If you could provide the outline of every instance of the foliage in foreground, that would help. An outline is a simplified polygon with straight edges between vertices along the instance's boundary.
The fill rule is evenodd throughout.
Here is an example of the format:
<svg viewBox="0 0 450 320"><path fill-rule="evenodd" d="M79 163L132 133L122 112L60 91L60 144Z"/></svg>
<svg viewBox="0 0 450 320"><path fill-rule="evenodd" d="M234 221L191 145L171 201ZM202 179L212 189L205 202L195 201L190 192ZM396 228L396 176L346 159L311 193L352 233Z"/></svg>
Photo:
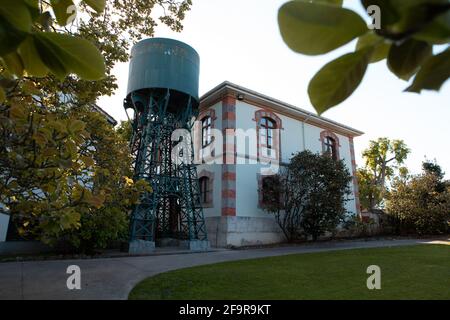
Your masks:
<svg viewBox="0 0 450 320"><path fill-rule="evenodd" d="M292 241L297 240L309 235L314 240L328 232L334 232L339 223L343 222L346 212L345 205L351 192L350 186L351 176L342 160L336 161L326 154L322 155L314 154L309 151L303 151L293 156L287 167L281 169L281 174L266 178L262 204L265 210L274 215L287 240Z"/></svg>
<svg viewBox="0 0 450 320"><path fill-rule="evenodd" d="M72 0L55 1L33 0L1 0L0 8L0 211L10 215L21 235L39 239L47 243L54 244L61 240L68 242L77 250L91 250L96 247L104 247L109 240L117 239L127 228L127 210L148 187L145 183L131 181L130 159L123 132L118 133L99 115L90 111L98 96L112 94L117 87L117 80L112 72L115 63L127 61L129 47L144 36L151 37L157 24L153 12L154 8L162 8L160 22L175 31L183 29L181 22L191 5L191 0L134 0L126 1L104 0L82 0L75 6Z"/></svg>
<svg viewBox="0 0 450 320"><path fill-rule="evenodd" d="M147 184L142 181L136 183L132 181L131 159L127 144L100 113L84 108L53 112L46 109L30 108L23 106L19 108L0 108L0 134L2 138L0 157L0 195L1 211L10 215L21 236L35 238L50 244L54 244L63 239L79 250L91 250L95 247L103 247L127 228L127 213L130 206L138 201L140 193L148 189Z"/></svg>
<svg viewBox="0 0 450 320"><path fill-rule="evenodd" d="M387 203L387 213L397 221L397 231L401 233L436 234L440 234L450 232L450 184L443 181L443 175L439 166L426 162L424 165L424 171L421 175L414 176L408 179L396 179L392 187Z"/></svg>
<svg viewBox="0 0 450 320"><path fill-rule="evenodd" d="M344 101L355 91L363 79L369 64L386 60L390 71L400 79L407 81L414 77L412 84L404 91L419 93L424 89L439 91L441 87L450 76L450 47L439 53L432 49L439 45L448 45L450 41L450 0L361 0L362 6L372 14L374 29L367 26L363 18L353 11L342 7L344 0L296 0L287 2L279 9L278 18L281 35L288 46L296 52L307 55L320 55L328 53L358 38L355 51L344 55L325 65L313 78L309 83L308 92L311 102L319 114ZM377 5L381 12L377 12L373 5Z"/></svg>
<svg viewBox="0 0 450 320"><path fill-rule="evenodd" d="M185 14L190 8L191 0L150 1L144 0L119 1L111 0L82 0L76 6L72 0L53 1L35 0L2 0L0 7L0 102L4 101L13 91L17 91L16 79L29 80L32 84L37 82L45 84L39 89L45 89L46 84L55 82L55 76L61 83L60 90L75 93L79 101L94 102L96 97L103 95L109 95L117 88L116 79L111 73L116 62L124 62L128 60L128 50L131 44L145 36L152 37L157 24L153 14L153 9L160 7L164 11L158 20L175 31L180 31ZM61 93L49 90L49 96Z"/></svg>

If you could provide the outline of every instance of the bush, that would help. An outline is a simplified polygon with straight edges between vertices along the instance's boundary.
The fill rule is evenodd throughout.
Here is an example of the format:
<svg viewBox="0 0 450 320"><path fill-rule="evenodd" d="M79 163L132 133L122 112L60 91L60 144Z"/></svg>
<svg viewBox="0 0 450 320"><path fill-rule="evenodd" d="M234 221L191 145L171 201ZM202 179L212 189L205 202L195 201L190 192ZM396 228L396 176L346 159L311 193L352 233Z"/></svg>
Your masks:
<svg viewBox="0 0 450 320"><path fill-rule="evenodd" d="M141 194L151 190L146 181L132 181L132 160L127 141L112 127L102 115L85 108L73 108L68 110L28 110L29 116L23 117L21 126L10 127L6 126L1 127L2 147L12 152L0 152L0 210L5 207L20 236L39 240L50 245L65 243L65 248L78 252L91 252L95 249L105 247L111 241L118 240L128 229L128 212L133 205L138 202ZM8 117L14 116L10 111L0 112L0 122L8 124ZM56 120L63 121L67 126L56 125Z"/></svg>
<svg viewBox="0 0 450 320"><path fill-rule="evenodd" d="M365 221L361 219L362 218L357 215L352 215L350 218L345 221L343 225L343 229L345 230L349 237L367 237L373 235L373 230L376 224L374 220L373 219L369 219L369 221Z"/></svg>
<svg viewBox="0 0 450 320"><path fill-rule="evenodd" d="M406 181L399 180L395 181L387 203L387 208L388 214L398 221L398 231L401 233L430 234L440 234L449 232L450 210L450 187L441 181L441 175L426 171L422 174L414 177Z"/></svg>
<svg viewBox="0 0 450 320"><path fill-rule="evenodd" d="M262 189L263 199L262 207L270 213L275 215L277 222L285 235L288 241L294 241L306 236L311 236L314 240L328 232L334 232L337 226L343 221L346 214L345 203L351 193L350 188L351 177L343 161L336 161L326 154L324 155L314 154L309 151L304 151L293 156L289 164L281 170L280 174L266 179Z"/></svg>

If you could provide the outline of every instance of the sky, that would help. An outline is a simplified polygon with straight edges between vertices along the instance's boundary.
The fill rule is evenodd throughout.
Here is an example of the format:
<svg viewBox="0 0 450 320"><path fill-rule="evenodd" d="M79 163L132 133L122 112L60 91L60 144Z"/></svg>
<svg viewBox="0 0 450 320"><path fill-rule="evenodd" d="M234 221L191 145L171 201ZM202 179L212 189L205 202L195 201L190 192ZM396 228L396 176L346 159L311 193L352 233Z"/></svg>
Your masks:
<svg viewBox="0 0 450 320"><path fill-rule="evenodd" d="M290 50L281 38L277 21L278 8L287 0L193 0L192 10L186 13L183 32L176 33L163 26L156 27L155 36L177 39L190 45L200 54L200 96L223 81L227 80L309 111L315 112L309 100L307 89L309 81L322 66L337 57L354 50L355 41L327 55L313 57L301 55ZM402 92L409 85L390 73L384 61L370 65L363 81L355 93L340 105L324 113L323 116L362 131L364 135L355 139L355 153L358 166L364 165L361 153L369 145L369 141L382 137L393 139L403 139L412 152L405 163L412 173L419 173L425 157L431 160L436 159L446 173L446 178L450 178L450 81L446 82L439 92L423 91L421 95ZM120 63L114 69L119 87L113 96L100 98L97 104L117 120L127 120L122 103L126 93L128 70L128 63ZM345 6L367 17L359 1L347 0Z"/></svg>

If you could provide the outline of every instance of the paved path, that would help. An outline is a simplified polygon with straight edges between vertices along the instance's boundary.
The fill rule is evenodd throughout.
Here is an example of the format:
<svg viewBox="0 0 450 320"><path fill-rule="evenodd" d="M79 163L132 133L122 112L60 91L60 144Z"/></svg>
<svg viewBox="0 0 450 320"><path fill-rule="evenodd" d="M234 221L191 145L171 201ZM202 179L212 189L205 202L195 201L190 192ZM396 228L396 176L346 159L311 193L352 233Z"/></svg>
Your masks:
<svg viewBox="0 0 450 320"><path fill-rule="evenodd" d="M236 260L302 253L349 249L412 245L422 243L428 243L432 241L411 239L407 240L353 241L345 241L270 248L242 250L222 250L204 253L181 254L101 259L78 260L40 261L12 262L0 263L0 299L126 299L132 288L140 281L150 276L166 271L199 265ZM67 277L66 270L69 265L78 265L81 269L81 290L68 290L66 286Z"/></svg>

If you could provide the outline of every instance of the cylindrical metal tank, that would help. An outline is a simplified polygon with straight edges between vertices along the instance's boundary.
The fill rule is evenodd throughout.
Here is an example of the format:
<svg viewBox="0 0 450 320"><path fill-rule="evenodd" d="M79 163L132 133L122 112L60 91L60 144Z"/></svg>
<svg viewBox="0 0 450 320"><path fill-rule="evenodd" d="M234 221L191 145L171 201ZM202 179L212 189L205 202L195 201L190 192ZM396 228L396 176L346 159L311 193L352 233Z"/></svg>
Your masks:
<svg viewBox="0 0 450 320"><path fill-rule="evenodd" d="M199 78L199 55L193 48L186 44L176 40L164 38L150 38L141 41L134 45L131 51L128 82L127 95L135 91L139 91L143 89L170 89L192 97L197 103L199 98L198 94Z"/></svg>

